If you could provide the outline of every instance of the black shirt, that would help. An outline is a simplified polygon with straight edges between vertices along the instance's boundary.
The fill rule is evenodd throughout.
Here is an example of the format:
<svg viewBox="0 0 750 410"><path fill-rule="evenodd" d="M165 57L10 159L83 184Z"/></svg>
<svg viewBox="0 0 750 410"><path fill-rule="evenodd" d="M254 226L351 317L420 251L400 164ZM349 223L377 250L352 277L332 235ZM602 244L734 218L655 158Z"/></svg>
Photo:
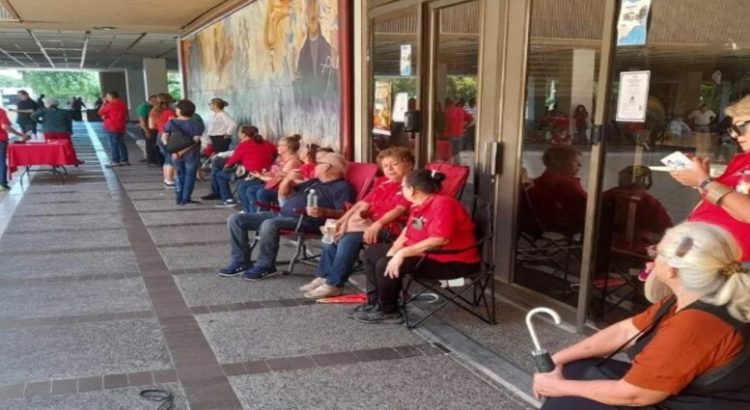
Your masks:
<svg viewBox="0 0 750 410"><path fill-rule="evenodd" d="M17 104L17 110L28 110L37 111L38 107L37 103L31 99L25 100L19 100ZM17 115L17 123L21 124L25 124L34 123L34 122L31 118L31 112L23 113L19 112Z"/></svg>

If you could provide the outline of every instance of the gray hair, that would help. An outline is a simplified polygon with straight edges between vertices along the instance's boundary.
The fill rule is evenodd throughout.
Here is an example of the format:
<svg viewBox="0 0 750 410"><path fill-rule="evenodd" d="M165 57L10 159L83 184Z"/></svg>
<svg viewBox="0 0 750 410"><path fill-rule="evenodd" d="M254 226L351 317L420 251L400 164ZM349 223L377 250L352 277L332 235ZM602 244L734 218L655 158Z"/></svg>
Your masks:
<svg viewBox="0 0 750 410"><path fill-rule="evenodd" d="M742 256L741 250L734 238L722 228L704 223L686 222L669 229L660 243L660 251L669 266L676 269L684 288L699 295L701 301L717 306L725 306L731 316L742 322L750 322L750 273L738 262Z"/></svg>

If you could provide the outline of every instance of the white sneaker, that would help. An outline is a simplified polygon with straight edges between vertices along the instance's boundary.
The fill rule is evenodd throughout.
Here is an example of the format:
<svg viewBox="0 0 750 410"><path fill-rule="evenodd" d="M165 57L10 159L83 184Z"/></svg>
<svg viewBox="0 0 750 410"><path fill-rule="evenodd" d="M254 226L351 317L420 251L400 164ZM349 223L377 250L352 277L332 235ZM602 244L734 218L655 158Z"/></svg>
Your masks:
<svg viewBox="0 0 750 410"><path fill-rule="evenodd" d="M305 292L310 291L322 285L326 282L326 279L321 277L317 277L307 284L299 288L299 290Z"/></svg>

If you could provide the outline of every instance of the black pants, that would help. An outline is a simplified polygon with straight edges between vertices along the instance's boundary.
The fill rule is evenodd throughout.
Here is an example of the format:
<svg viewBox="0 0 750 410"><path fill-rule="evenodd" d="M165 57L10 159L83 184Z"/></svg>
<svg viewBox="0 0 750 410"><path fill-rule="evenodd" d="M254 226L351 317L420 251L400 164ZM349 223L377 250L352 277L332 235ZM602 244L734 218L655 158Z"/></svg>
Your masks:
<svg viewBox="0 0 750 410"><path fill-rule="evenodd" d="M211 143L214 151L216 153L224 152L228 150L231 142L231 138L226 138L222 135L218 136L210 136Z"/></svg>
<svg viewBox="0 0 750 410"><path fill-rule="evenodd" d="M380 303L382 312L389 313L398 310L398 301L402 287L402 276L407 273L419 277L440 280L454 279L472 274L478 270L479 264L469 264L457 262L449 263L436 261L428 258L423 261L418 272L415 268L421 257L412 257L406 258L401 266L399 277L394 279L384 275L386 267L391 258L386 256L391 244L376 244L367 248L364 254L365 258L364 266L367 279L368 304Z"/></svg>
<svg viewBox="0 0 750 410"><path fill-rule="evenodd" d="M157 145L156 139L158 138L158 130L147 130L149 131L142 130L142 134L144 138L145 142L145 146L146 158L148 164L154 164L159 165L163 164L163 159L161 155L160 151Z"/></svg>

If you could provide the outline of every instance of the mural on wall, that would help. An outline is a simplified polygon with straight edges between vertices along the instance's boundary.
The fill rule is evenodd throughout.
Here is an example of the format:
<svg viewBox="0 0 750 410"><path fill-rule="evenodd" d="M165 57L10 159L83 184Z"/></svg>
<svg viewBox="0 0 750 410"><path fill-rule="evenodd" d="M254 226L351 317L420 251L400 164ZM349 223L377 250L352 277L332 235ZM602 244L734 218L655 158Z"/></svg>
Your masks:
<svg viewBox="0 0 750 410"><path fill-rule="evenodd" d="M263 135L273 140L286 135L301 134L305 141L339 149L340 121L338 0L258 0L182 41L183 66L189 98L195 102L200 114L209 119L208 103L211 98L220 97L229 102L228 113L240 123L251 123L257 126Z"/></svg>

